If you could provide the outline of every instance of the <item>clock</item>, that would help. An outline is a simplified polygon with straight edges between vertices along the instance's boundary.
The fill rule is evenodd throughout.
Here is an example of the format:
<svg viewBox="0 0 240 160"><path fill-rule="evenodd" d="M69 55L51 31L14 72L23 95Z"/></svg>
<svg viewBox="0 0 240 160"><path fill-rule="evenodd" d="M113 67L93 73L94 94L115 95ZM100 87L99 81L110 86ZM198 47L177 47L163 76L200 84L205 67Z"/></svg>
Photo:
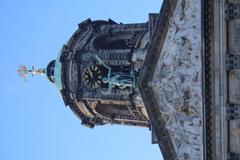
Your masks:
<svg viewBox="0 0 240 160"><path fill-rule="evenodd" d="M87 67L84 73L84 79L87 85L92 88L94 89L99 88L102 82L102 74L100 68L96 65L91 65L93 66L89 66L88 69Z"/></svg>

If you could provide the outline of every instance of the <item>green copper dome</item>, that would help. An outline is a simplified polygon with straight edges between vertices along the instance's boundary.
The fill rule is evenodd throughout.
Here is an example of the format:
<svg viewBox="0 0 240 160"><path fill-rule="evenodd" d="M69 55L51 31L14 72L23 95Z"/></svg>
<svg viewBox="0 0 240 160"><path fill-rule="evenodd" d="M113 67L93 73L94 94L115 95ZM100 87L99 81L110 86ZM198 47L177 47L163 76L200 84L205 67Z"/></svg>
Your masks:
<svg viewBox="0 0 240 160"><path fill-rule="evenodd" d="M53 83L55 83L55 79L54 74L55 70L54 72L55 68L55 60L52 60L47 66L46 71L46 75L50 82L51 81Z"/></svg>
<svg viewBox="0 0 240 160"><path fill-rule="evenodd" d="M47 66L46 71L46 75L50 82L54 83L59 91L60 90L62 89L61 71L62 65L60 61L61 52L60 52L56 60L52 60Z"/></svg>
<svg viewBox="0 0 240 160"><path fill-rule="evenodd" d="M61 52L60 52L55 62L54 74L55 82L56 86L59 91L62 90L62 84L61 75L61 71L62 65L60 61Z"/></svg>

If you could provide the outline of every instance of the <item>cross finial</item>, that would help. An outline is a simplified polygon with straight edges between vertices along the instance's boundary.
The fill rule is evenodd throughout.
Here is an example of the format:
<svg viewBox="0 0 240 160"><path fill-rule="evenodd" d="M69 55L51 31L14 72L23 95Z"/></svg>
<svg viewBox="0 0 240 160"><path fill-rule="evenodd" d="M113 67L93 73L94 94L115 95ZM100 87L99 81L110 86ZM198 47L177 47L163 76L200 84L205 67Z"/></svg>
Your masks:
<svg viewBox="0 0 240 160"><path fill-rule="evenodd" d="M36 74L42 75L45 74L45 69L41 69L35 70L33 65L31 70L28 70L26 66L22 65L20 65L18 70L17 71L19 76L23 77L25 81L27 81L28 73L29 72L30 72L32 76Z"/></svg>

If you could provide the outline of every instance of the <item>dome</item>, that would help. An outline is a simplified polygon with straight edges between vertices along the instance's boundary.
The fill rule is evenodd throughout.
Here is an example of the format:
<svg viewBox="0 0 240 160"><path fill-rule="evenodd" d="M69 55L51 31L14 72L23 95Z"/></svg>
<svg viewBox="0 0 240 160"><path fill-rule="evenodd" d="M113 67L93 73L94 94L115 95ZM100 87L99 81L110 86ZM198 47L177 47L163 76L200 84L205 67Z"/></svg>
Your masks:
<svg viewBox="0 0 240 160"><path fill-rule="evenodd" d="M46 75L49 80L53 83L55 83L55 79L54 75L55 65L56 60L52 60L47 66L46 71Z"/></svg>
<svg viewBox="0 0 240 160"><path fill-rule="evenodd" d="M47 77L50 82L54 83L59 91L62 90L63 86L62 88L62 80L61 75L62 65L60 61L60 57L62 52L62 50L61 50L56 60L52 60L47 66L46 70L45 71Z"/></svg>
<svg viewBox="0 0 240 160"><path fill-rule="evenodd" d="M62 88L62 84L61 73L62 65L60 61L61 51L60 52L56 60L55 61L54 76L55 83L57 88L59 91L62 90L63 86Z"/></svg>
<svg viewBox="0 0 240 160"><path fill-rule="evenodd" d="M46 75L50 82L54 83L59 91L62 89L61 71L62 65L59 59L60 59L61 51L56 60L52 60L47 66L46 71Z"/></svg>

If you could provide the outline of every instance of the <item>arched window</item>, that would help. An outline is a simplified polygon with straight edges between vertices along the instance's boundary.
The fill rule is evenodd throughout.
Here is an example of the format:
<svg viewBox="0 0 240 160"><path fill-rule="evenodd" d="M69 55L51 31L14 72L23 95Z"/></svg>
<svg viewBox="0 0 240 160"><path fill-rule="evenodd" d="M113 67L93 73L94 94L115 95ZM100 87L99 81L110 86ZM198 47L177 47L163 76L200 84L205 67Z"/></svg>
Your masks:
<svg viewBox="0 0 240 160"><path fill-rule="evenodd" d="M96 108L96 110L99 114L104 115L114 115L118 114L123 115L127 115L131 116L131 114L128 109L125 105L115 105L105 104L103 105L102 103L101 105L97 105Z"/></svg>
<svg viewBox="0 0 240 160"><path fill-rule="evenodd" d="M103 34L102 34L98 36L94 39L93 44L96 49L129 49L132 47L127 43L131 38L131 36L129 35L124 34L120 35L121 34L117 35Z"/></svg>

